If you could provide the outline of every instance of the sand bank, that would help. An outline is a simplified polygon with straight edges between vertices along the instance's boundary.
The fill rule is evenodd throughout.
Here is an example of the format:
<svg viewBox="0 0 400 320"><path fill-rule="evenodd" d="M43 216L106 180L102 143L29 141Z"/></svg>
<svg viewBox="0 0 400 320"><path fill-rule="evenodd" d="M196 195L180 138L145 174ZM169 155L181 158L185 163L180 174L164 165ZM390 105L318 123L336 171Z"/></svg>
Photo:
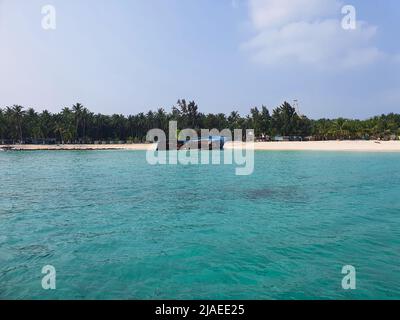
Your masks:
<svg viewBox="0 0 400 320"><path fill-rule="evenodd" d="M254 143L255 150L274 151L336 151L359 152L400 152L400 141L311 141L309 142L260 142ZM225 148L233 148L247 145L244 143L231 142L226 144Z"/></svg>
<svg viewBox="0 0 400 320"><path fill-rule="evenodd" d="M254 143L255 150L266 151L337 151L360 152L400 152L400 141L318 141L312 142L260 142ZM140 150L144 151L154 149L156 145L152 144L109 144L107 145L17 145L9 146L14 150L26 151L32 150ZM230 149L238 147L246 147L245 143L228 142L225 146L226 149ZM7 147L0 145L0 148Z"/></svg>
<svg viewBox="0 0 400 320"><path fill-rule="evenodd" d="M16 145L4 146L0 145L0 148L9 147L13 150L22 151L37 151L41 150L45 151L68 150L78 150L76 151L83 150L147 150L155 147L151 144L104 144L100 145L88 144L65 144L63 145Z"/></svg>

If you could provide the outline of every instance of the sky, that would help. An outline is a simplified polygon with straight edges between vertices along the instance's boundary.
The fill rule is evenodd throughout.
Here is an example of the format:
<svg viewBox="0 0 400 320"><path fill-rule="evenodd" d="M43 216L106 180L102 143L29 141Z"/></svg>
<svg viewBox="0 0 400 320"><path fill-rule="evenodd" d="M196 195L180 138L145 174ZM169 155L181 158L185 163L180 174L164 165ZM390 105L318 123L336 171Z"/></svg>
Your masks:
<svg viewBox="0 0 400 320"><path fill-rule="evenodd" d="M299 100L300 112L312 118L334 117L365 118L384 113L400 112L400 2L396 0L351 0L344 2L336 0L64 0L0 0L0 107L18 104L40 110L60 111L64 107L80 102L92 111L108 114L134 114L162 107L168 110L181 98L197 101L201 112L226 113L236 110L245 116L251 107L264 105L271 109L286 101ZM356 10L356 30L349 30L342 28L343 5L352 5ZM56 30L43 30L42 21L47 16L41 12L44 5L53 5L56 15Z"/></svg>

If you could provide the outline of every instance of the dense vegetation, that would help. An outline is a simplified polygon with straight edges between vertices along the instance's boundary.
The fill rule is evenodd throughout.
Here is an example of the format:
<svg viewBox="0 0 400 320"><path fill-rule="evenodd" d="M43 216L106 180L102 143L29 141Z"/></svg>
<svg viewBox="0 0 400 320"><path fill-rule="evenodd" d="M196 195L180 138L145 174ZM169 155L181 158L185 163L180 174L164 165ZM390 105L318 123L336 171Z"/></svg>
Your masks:
<svg viewBox="0 0 400 320"><path fill-rule="evenodd" d="M39 113L31 108L26 110L22 107L17 105L0 109L0 143L38 143L51 141L59 143L92 143L98 141L113 141L144 142L149 129L158 128L168 131L168 124L170 120L177 120L179 128L208 129L254 129L256 136L274 136L278 135L287 136L312 137L317 140L346 139L397 139L400 135L400 114L391 114L378 116L365 120L355 120L342 118L313 120L297 114L295 109L287 102L270 112L265 106L252 108L249 115L243 117L237 112L231 112L228 116L222 113L214 114L204 114L199 111L196 103L179 100L169 113L161 108L154 112L142 113L135 115L125 116L118 114L110 115L94 114L80 104L76 104L70 108L64 108L60 113L52 113L45 111Z"/></svg>

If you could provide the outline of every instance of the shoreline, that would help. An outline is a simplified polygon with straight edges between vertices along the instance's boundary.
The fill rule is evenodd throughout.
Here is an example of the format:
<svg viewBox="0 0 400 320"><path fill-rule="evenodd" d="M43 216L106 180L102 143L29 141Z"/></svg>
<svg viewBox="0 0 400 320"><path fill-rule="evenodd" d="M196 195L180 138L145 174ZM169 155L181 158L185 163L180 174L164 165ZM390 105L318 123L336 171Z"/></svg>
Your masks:
<svg viewBox="0 0 400 320"><path fill-rule="evenodd" d="M258 142L254 143L254 151L308 151L353 152L400 152L400 141L377 141L354 140L350 141L317 141L295 142ZM233 149L240 145L244 148L247 143L235 142L226 143L226 149Z"/></svg>
<svg viewBox="0 0 400 320"><path fill-rule="evenodd" d="M336 151L359 152L400 152L400 141L365 141L357 140L355 141L318 141L296 142L254 142L254 151ZM120 144L98 145L92 145L84 144L80 145L74 144L68 145L0 145L0 149L7 147L11 147L11 151L89 151L112 150L145 151L154 149L154 144ZM250 147L246 143L238 142L227 142L224 149L235 149L239 147L246 148Z"/></svg>
<svg viewBox="0 0 400 320"><path fill-rule="evenodd" d="M5 148L11 148L10 151L86 151L125 150L131 150L144 151L151 150L154 145L152 144L107 144L102 145L88 144L77 144L43 145L31 145L27 144L23 145L15 144L17 145L0 145L0 149Z"/></svg>

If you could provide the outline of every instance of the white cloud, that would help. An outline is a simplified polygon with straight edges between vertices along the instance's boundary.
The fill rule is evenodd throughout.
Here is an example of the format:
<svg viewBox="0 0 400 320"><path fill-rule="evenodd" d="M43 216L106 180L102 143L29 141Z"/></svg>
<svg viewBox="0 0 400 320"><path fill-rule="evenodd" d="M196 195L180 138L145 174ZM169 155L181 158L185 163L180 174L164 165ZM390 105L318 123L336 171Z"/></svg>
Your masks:
<svg viewBox="0 0 400 320"><path fill-rule="evenodd" d="M254 61L265 65L298 64L304 64L319 68L346 68L369 64L385 55L372 44L378 28L365 22L357 21L357 30L343 30L341 23L341 10L342 4L336 0L249 0L250 19L256 34L253 38L243 44L243 48L248 51Z"/></svg>
<svg viewBox="0 0 400 320"><path fill-rule="evenodd" d="M288 23L302 21L319 16L320 18L340 9L340 4L334 0L256 0L250 0L249 5L251 18L254 25L257 29L262 29L270 27L279 27Z"/></svg>

